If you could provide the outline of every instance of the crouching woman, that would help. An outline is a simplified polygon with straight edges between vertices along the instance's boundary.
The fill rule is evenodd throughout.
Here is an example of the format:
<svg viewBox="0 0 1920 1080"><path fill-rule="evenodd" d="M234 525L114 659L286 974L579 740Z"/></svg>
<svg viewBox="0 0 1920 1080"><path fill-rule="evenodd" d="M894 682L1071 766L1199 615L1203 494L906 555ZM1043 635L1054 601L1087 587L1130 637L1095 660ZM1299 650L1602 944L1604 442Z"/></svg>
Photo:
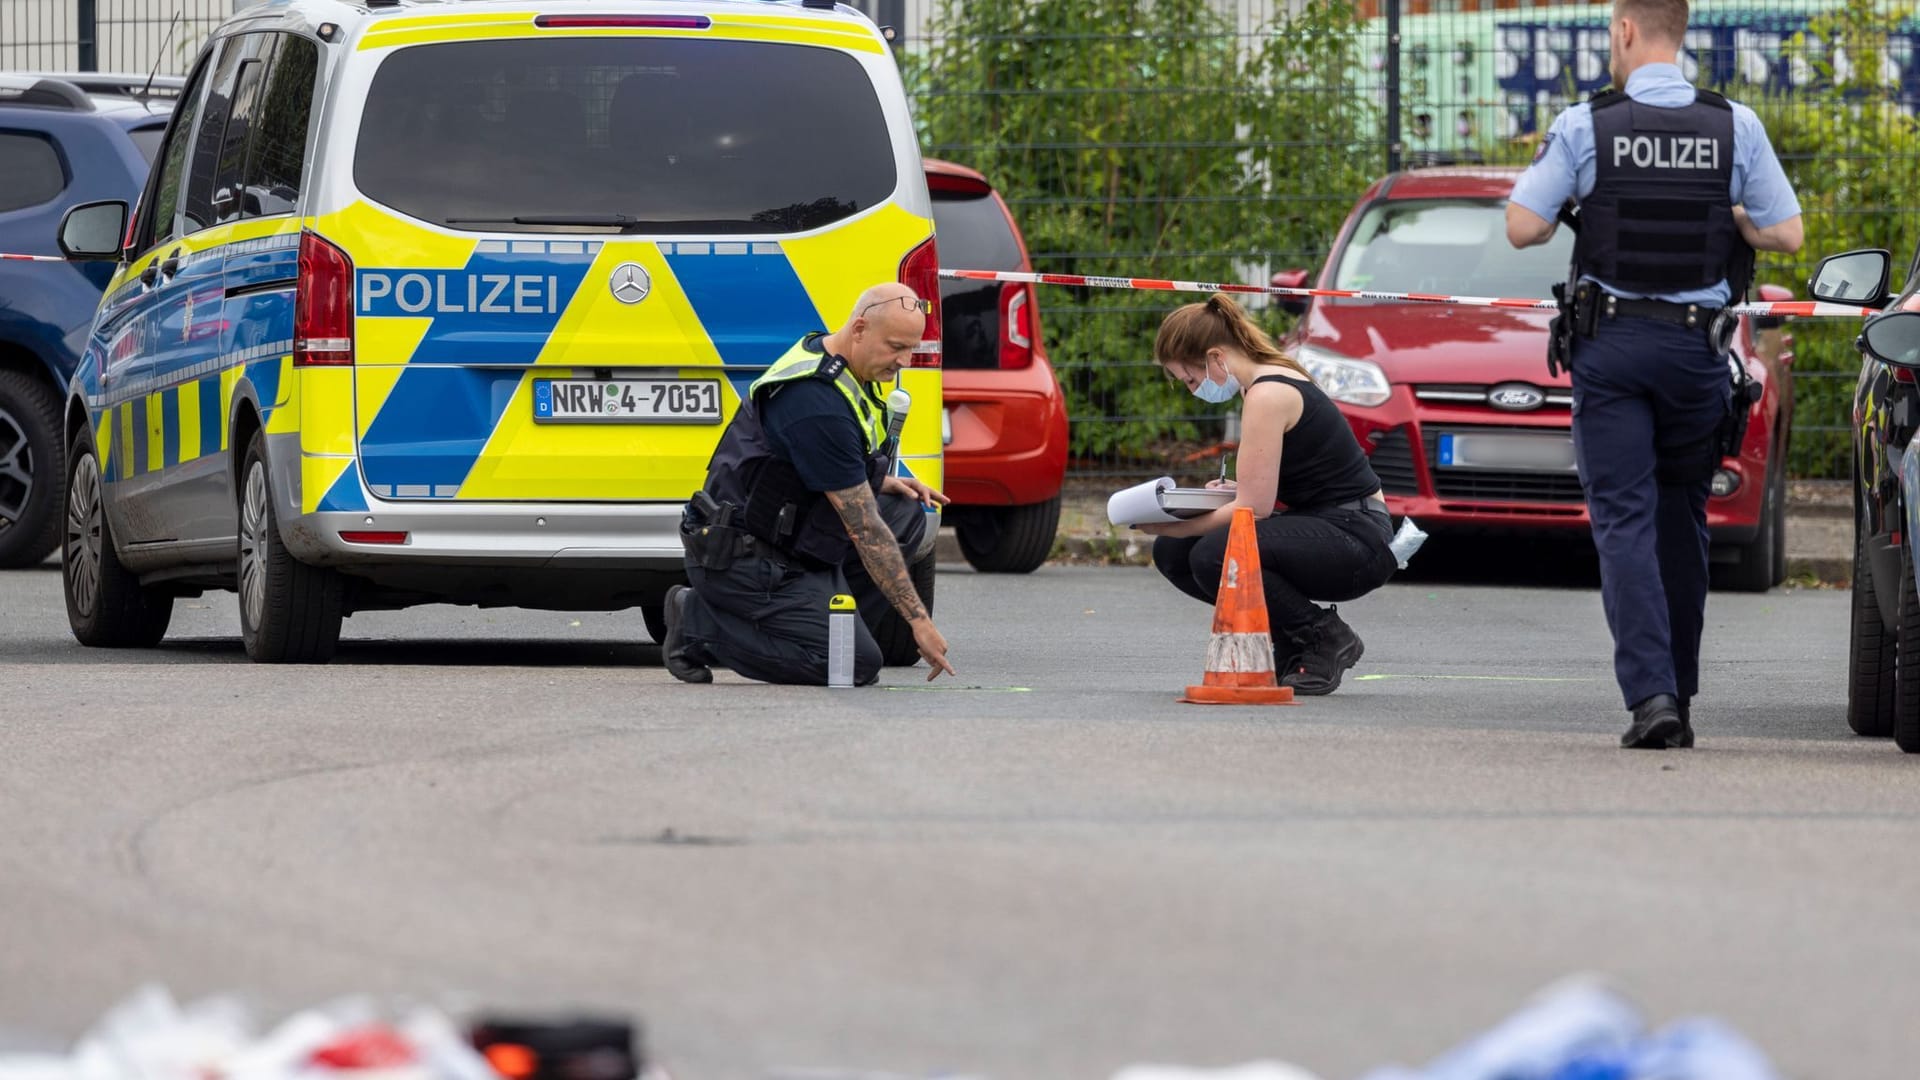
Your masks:
<svg viewBox="0 0 1920 1080"><path fill-rule="evenodd" d="M1389 548L1391 524L1379 481L1343 415L1307 374L1230 297L1217 293L1207 302L1184 305L1166 318L1156 336L1155 359L1168 375L1206 403L1223 405L1244 397L1236 478L1209 484L1234 490L1234 502L1196 518L1141 527L1156 535L1152 557L1157 568L1178 590L1212 605L1220 583L1232 516L1237 507L1248 507L1254 515L1265 595L1280 681L1300 695L1330 694L1363 654L1363 642L1332 606L1321 608L1315 601L1349 601L1378 588L1390 578L1397 564Z"/></svg>

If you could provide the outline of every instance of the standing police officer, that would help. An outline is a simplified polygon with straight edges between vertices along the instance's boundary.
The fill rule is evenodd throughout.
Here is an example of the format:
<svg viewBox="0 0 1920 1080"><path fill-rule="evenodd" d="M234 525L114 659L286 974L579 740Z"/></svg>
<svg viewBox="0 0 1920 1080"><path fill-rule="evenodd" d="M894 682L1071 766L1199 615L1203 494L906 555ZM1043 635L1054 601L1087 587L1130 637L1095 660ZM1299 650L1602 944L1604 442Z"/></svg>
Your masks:
<svg viewBox="0 0 1920 1080"><path fill-rule="evenodd" d="M1513 190L1507 210L1507 237L1516 248L1545 243L1568 200L1578 201L1575 302L1570 316L1574 443L1601 565L1604 608L1615 643L1615 675L1633 719L1621 745L1634 749L1692 746L1689 700L1698 690L1698 659L1708 581L1707 498L1730 407L1729 363L1725 354L1733 322L1721 312L1747 284L1752 249L1794 253L1803 241L1799 205L1757 117L1747 108L1688 84L1676 63L1689 16L1687 0L1614 0L1609 31L1613 90L1562 112Z"/></svg>
<svg viewBox="0 0 1920 1080"><path fill-rule="evenodd" d="M855 682L863 686L876 680L884 658L870 630L889 604L908 624L932 677L953 672L945 643L913 585L901 550L917 548L927 527L924 511L949 500L916 478L887 475L892 458L886 404L876 384L894 379L922 338L928 305L904 285L889 283L866 290L848 322L836 332L807 334L755 381L713 454L705 487L690 503L681 526L691 587L675 586L666 597L663 654L668 671L685 682L710 683L712 663L765 682L820 685L826 682L831 599L851 592L863 617L856 622Z"/></svg>

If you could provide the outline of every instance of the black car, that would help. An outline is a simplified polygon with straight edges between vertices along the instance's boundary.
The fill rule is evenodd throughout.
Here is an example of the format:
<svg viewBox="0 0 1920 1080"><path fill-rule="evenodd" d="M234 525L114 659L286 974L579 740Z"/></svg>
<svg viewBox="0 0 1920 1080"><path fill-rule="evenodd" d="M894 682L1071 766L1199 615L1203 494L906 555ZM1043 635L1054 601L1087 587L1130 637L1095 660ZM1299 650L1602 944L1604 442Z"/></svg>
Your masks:
<svg viewBox="0 0 1920 1080"><path fill-rule="evenodd" d="M1892 737L1904 752L1920 752L1920 597L1916 591L1915 545L1906 542L1920 525L1920 453L1909 453L1920 416L1920 261L1918 251L1900 295L1889 297L1890 253L1876 248L1829 257L1820 264L1809 292L1817 300L1875 309L1882 313L1869 317L1856 344L1864 357L1855 395L1852 472L1856 533L1853 568L1848 720L1856 734Z"/></svg>

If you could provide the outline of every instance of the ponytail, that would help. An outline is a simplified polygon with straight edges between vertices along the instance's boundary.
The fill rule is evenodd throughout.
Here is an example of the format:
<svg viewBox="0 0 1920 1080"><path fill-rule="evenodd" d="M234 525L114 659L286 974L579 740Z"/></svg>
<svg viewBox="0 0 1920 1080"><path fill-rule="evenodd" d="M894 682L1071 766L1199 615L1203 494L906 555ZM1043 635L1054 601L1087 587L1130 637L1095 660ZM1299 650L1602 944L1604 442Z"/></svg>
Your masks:
<svg viewBox="0 0 1920 1080"><path fill-rule="evenodd" d="M1207 352L1216 347L1231 346L1258 364L1285 367L1305 376L1309 373L1281 348L1229 295L1215 292L1206 302L1187 304L1170 314L1160 327L1155 344L1155 360L1161 364L1178 363L1189 367L1202 366Z"/></svg>

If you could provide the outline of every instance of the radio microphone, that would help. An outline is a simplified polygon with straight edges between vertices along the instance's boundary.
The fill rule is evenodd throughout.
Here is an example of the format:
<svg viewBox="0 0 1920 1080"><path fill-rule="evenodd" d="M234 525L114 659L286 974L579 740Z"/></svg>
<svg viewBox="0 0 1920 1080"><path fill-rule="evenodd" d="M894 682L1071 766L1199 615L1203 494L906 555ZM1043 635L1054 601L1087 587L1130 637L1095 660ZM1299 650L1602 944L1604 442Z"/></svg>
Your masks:
<svg viewBox="0 0 1920 1080"><path fill-rule="evenodd" d="M912 403L911 397L904 389L896 388L888 395L887 404L889 416L887 431L887 440L890 448L887 475L894 475L897 469L899 457L899 440L907 415Z"/></svg>

